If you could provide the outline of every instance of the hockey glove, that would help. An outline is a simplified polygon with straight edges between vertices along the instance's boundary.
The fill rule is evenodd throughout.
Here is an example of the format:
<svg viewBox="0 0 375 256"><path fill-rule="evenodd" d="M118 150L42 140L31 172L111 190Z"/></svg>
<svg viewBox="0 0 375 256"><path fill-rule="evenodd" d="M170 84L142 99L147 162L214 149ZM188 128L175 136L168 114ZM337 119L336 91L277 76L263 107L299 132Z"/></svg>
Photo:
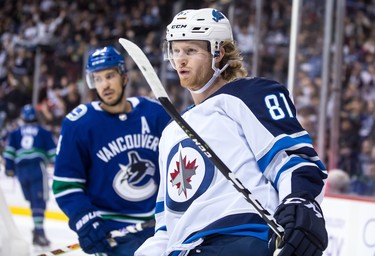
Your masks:
<svg viewBox="0 0 375 256"><path fill-rule="evenodd" d="M107 232L110 232L106 228L99 214L96 210L91 212L79 215L77 217L69 219L69 225L72 230L76 231L79 239L79 243L81 247L84 252L89 254L100 253L108 253L113 249L107 240Z"/></svg>
<svg viewBox="0 0 375 256"><path fill-rule="evenodd" d="M10 169L6 169L8 170L5 170L5 173L7 177L15 177L15 171Z"/></svg>
<svg viewBox="0 0 375 256"><path fill-rule="evenodd" d="M270 256L278 246L280 252L279 252L278 256L320 256L326 248L328 244L328 237L325 226L325 221L319 204L310 196L305 192L288 195L278 207L275 214L275 219L285 230L284 236L279 244L277 244L277 235L272 232L269 244L270 250Z"/></svg>

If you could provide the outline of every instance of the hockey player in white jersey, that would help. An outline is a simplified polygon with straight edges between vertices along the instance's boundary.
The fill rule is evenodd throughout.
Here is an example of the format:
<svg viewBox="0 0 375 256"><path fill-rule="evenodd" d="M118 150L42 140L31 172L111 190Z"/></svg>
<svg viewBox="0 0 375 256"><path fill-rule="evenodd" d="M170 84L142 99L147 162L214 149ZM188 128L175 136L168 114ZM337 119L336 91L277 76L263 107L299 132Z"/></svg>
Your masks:
<svg viewBox="0 0 375 256"><path fill-rule="evenodd" d="M126 97L125 90L128 80L124 58L114 47L108 46L94 50L89 56L86 68L88 85L90 89L95 89L100 100L78 106L70 113L66 117L63 122L57 149L53 187L54 195L59 206L69 218L69 227L77 233L81 248L88 254L103 253L113 256L121 255L132 256L137 248L150 236L154 233L154 228L150 227L140 232L116 238L117 246L112 246L107 239L110 231L154 219L156 197L160 180L158 166L158 144L162 132L170 118L159 103L152 99L144 97Z"/></svg>
<svg viewBox="0 0 375 256"><path fill-rule="evenodd" d="M310 136L301 126L296 118L296 110L290 98L287 88L275 81L256 77L247 77L239 51L233 40L231 26L228 20L220 11L208 8L197 10L188 10L178 13L167 27L164 53L178 73L181 86L190 91L195 104L184 113L183 117L253 195L265 209L272 213L277 221L285 230L283 239L276 244L277 237L258 213L217 169L197 146L175 122L171 122L163 132L159 147L159 166L161 173L161 182L157 199L156 214L156 233L136 251L135 256L186 255L225 256L259 256L272 255L277 248L280 256L319 256L325 250L328 241L324 218L319 204L322 200L327 172L313 147Z"/></svg>

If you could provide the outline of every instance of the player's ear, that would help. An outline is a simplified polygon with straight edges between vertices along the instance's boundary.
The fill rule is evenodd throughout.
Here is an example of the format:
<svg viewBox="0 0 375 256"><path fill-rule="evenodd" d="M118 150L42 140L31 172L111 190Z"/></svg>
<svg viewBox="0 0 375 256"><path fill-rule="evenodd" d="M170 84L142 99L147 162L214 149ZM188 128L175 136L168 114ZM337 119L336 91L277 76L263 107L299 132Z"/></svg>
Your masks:
<svg viewBox="0 0 375 256"><path fill-rule="evenodd" d="M123 83L123 85L126 85L127 84L129 79L128 78L127 74L123 74L125 75L122 75Z"/></svg>

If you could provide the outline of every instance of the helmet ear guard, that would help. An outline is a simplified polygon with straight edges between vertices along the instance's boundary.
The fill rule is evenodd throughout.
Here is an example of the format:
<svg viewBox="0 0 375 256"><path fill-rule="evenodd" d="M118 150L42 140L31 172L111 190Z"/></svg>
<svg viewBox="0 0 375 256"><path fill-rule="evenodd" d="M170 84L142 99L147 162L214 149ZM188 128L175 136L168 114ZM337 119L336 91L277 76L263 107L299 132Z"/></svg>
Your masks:
<svg viewBox="0 0 375 256"><path fill-rule="evenodd" d="M122 75L126 73L125 59L118 50L111 46L96 49L89 55L88 60L86 67L86 79L89 89L95 89L95 83L93 77L93 73L103 70L113 68L118 68L120 74Z"/></svg>

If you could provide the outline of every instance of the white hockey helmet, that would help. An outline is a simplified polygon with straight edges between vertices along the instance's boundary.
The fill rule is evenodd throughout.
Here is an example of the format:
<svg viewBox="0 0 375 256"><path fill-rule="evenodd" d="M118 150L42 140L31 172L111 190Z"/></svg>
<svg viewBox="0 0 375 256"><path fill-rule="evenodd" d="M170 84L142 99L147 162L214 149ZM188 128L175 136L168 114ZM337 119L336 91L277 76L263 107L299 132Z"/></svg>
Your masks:
<svg viewBox="0 0 375 256"><path fill-rule="evenodd" d="M229 20L224 15L224 14L217 10L212 8L202 8L204 9L195 10L191 9L182 11L177 14L169 25L167 26L166 37L168 44L166 51L167 57L169 59L170 42L177 40L198 40L209 41L211 53L215 57L217 56L220 48L220 45L223 41L228 40L233 41L233 36L231 26Z"/></svg>

